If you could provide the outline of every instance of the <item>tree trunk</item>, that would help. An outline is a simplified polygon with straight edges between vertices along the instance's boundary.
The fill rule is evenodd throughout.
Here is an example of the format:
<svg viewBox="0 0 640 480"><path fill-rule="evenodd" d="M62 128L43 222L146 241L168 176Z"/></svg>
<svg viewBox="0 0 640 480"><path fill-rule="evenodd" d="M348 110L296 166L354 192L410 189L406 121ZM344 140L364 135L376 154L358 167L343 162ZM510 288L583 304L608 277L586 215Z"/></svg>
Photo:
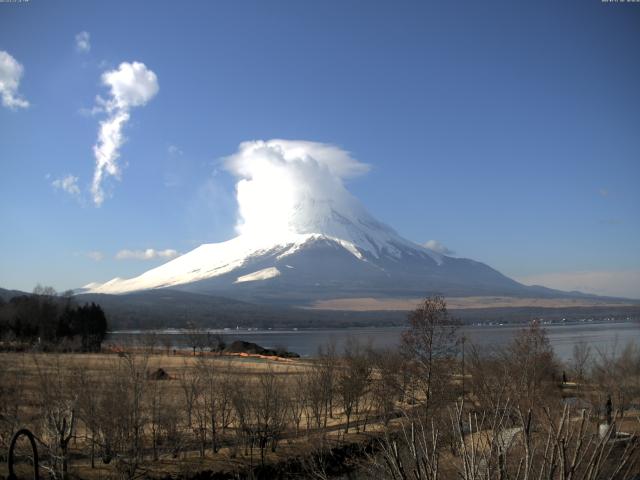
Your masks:
<svg viewBox="0 0 640 480"><path fill-rule="evenodd" d="M212 416L211 421L211 426L212 424L211 430L212 442L211 440L212 450L214 454L218 452L217 437L217 433L215 423L215 417Z"/></svg>
<svg viewBox="0 0 640 480"><path fill-rule="evenodd" d="M92 431L91 448L90 455L91 469L95 469L95 433L93 432Z"/></svg>

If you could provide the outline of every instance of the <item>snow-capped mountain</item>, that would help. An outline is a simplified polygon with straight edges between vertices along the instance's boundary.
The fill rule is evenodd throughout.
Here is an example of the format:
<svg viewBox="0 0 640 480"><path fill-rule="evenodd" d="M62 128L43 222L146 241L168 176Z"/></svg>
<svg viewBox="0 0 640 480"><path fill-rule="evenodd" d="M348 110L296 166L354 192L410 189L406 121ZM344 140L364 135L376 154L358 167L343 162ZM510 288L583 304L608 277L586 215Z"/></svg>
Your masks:
<svg viewBox="0 0 640 480"><path fill-rule="evenodd" d="M526 288L482 263L442 255L403 238L389 227L375 220L357 202L353 210L338 212L330 202L325 204L301 205L295 212L295 216L305 218L305 223L291 222L292 229L284 233L268 232L263 238L248 232L226 242L205 244L181 256L131 279L116 278L103 284L89 284L85 288L87 292L116 294L159 288L171 288L202 293L222 293L242 298L292 300L304 302L324 298L342 298L346 296L397 295L419 296L428 292L452 295L514 294L523 293Z"/></svg>
<svg viewBox="0 0 640 480"><path fill-rule="evenodd" d="M483 264L469 260L447 257L407 241L387 230L385 235L375 237L369 228L364 227L358 233L364 243L356 243L353 238L340 238L323 233L291 234L283 238L262 241L242 235L226 242L203 245L184 255L131 279L115 279L103 284L90 284L85 287L88 293L122 293L168 287L203 293L223 293L239 297L272 298L308 300L369 295L421 295L427 292L437 292L451 295L514 294L523 287Z"/></svg>
<svg viewBox="0 0 640 480"><path fill-rule="evenodd" d="M249 142L241 145L239 152L227 160L227 169L239 177L237 190L240 218L237 237L225 242L206 244L132 279L116 278L103 284L90 284L84 287L83 292L117 294L152 289L169 288L201 293L222 294L239 298L304 303L319 299L372 296L421 296L432 292L453 296L466 295L529 295L531 290L482 263L443 255L401 237L390 227L376 220L344 186L343 178L366 168L343 151L330 145L280 140L267 142Z"/></svg>

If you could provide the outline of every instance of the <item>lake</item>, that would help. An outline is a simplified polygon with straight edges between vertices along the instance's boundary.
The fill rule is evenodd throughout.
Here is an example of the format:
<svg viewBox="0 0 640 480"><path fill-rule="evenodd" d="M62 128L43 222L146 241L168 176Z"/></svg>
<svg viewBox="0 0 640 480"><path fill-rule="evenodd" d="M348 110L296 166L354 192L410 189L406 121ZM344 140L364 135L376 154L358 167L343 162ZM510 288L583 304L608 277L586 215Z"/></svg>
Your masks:
<svg viewBox="0 0 640 480"><path fill-rule="evenodd" d="M315 355L320 347L332 341L340 348L348 337L354 337L364 342L370 342L374 347L381 348L394 347L399 344L404 327L372 327L368 328L276 330L208 330L213 333L222 333L227 343L238 339L256 343L266 348L274 348L281 347L305 357ZM559 358L565 360L571 358L574 345L581 342L587 342L595 350L605 351L620 350L629 342L640 343L640 324L633 322L587 322L545 325L551 344ZM503 346L510 342L522 326L504 325L484 325L482 326L464 326L460 330L468 342L483 347ZM109 334L106 343L131 345L140 341L145 331L118 331ZM170 337L174 348L180 349L189 348L186 333L181 330L167 329L154 332L160 337Z"/></svg>

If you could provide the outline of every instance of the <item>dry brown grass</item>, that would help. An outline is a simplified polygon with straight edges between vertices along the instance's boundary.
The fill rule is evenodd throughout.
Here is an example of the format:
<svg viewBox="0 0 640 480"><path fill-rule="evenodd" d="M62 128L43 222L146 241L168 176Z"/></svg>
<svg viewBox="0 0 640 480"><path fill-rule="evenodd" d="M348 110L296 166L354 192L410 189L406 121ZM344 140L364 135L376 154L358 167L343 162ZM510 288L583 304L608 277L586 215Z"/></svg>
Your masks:
<svg viewBox="0 0 640 480"><path fill-rule="evenodd" d="M161 383L165 398L169 398L169 402L180 408L183 396L181 380L196 374L197 368L203 362L219 372L229 371L233 380L256 386L261 375L274 374L293 385L296 377L312 368L313 362L309 360L291 359L286 360L256 356L230 355L200 355L151 353L138 350L135 356L147 358L146 371L151 374L161 367L170 377L166 380L149 380ZM15 400L23 403L21 417L23 425L37 432L41 413L38 406L39 383L42 376L64 374L70 376L80 368L89 378L96 380L107 377L109 373L115 371L123 360L121 353L86 354L29 353L0 352L0 363L5 374L17 373L23 386L23 398ZM260 462L259 453L255 449L251 455L245 455L243 448L232 448L229 444L234 438L234 424L222 439L223 445L215 455L209 448L204 458L200 458L195 439L174 459L170 453L162 453L158 461L152 461L148 451L139 470L151 477L163 477L167 475L179 475L206 470L232 472L238 472ZM312 428L310 436L305 434L307 422L306 416L301 423L301 433L299 437L293 436L293 425L289 426L275 453L267 450L265 459L269 463L275 463L303 455L308 455L311 448L310 439L322 436L326 441L345 442L356 442L359 436L354 427L351 434L345 435L342 430L344 419L336 401L325 432L319 433ZM91 468L87 452L87 426L78 421L71 447L71 473L80 478L96 479L112 478L116 476L113 463L105 466L98 457L95 468ZM0 464L0 476L7 476L6 463ZM18 470L28 476L29 467L23 464ZM374 430L373 425L367 425L368 430Z"/></svg>
<svg viewBox="0 0 640 480"><path fill-rule="evenodd" d="M553 299L531 298L518 298L494 296L483 297L475 296L473 297L450 297L446 298L448 308L455 309L495 308L514 307L538 307L551 308L592 307L597 306L606 307L616 307L634 305L630 302L592 299ZM320 310L374 311L407 311L415 309L422 299L418 298L345 298L341 299L330 299L317 301L309 308Z"/></svg>

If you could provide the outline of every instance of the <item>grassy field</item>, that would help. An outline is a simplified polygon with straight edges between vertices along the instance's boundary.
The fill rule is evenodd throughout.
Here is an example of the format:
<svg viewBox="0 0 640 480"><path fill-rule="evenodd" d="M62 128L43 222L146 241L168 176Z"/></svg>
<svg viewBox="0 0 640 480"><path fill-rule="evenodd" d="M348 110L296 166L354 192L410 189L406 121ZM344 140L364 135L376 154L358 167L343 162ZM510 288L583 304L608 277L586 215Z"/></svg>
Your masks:
<svg viewBox="0 0 640 480"><path fill-rule="evenodd" d="M241 429L237 413L231 413L231 420L218 435L218 451L214 453L209 440L201 449L198 429L212 427L200 418L210 412L206 411L204 386L196 384L204 369L215 373L214 381L224 382L225 388L242 385L244 395L250 392L259 395L265 392L261 378L270 377L279 391L269 392L283 402L281 406L273 406L271 415L281 415L278 434L277 448L264 448L264 463L274 464L305 456L318 444L335 446L366 441L380 426L366 425L367 434L363 432L364 414L352 414L350 432L345 434L345 418L337 399L323 418L321 428L317 428L312 412L301 405L292 407L294 399L305 402L301 391L297 396L294 390L306 388L304 377L314 369L313 360L281 359L239 355L169 355L139 350L132 356L121 354L0 353L4 386L16 386L11 394L11 388L5 388L3 399L5 413L11 413L13 401L16 406L17 425L29 427L44 443L51 444L51 432L43 426L48 408L42 405L45 395L53 397L45 400L67 405L75 401L76 422L69 450L69 473L80 478L111 478L122 475L115 462L104 464L100 458L103 439L96 440L96 460L92 469L89 455L92 435L88 419L83 418L81 403L88 392L81 390L79 375L99 390L91 393L100 398L118 394L100 386L102 382L125 381L131 358L143 374L140 382L145 423L142 427L141 450L138 470L148 476L178 475L207 470L226 472L241 472L262 462L255 440L247 449L245 437L237 432ZM157 439L157 456L152 453L152 405L155 395L163 401L158 418L168 411L176 414L173 420L180 437L172 446L167 438ZM297 429L290 408L302 408ZM161 369L167 376L161 380L154 380L153 375ZM364 415L372 419L376 414L369 405ZM0 465L0 475L7 476L6 464ZM124 407L118 412L124 417L130 414ZM27 465L21 465L20 470L28 471ZM186 405L190 400L195 404L191 408ZM227 392L230 404L232 392ZM193 411L187 419L189 407Z"/></svg>
<svg viewBox="0 0 640 480"><path fill-rule="evenodd" d="M591 359L580 380L567 382L558 379L562 368L577 376L576 366L557 364L548 345L542 349L544 333L534 327L515 339L512 346L495 353L468 352L465 371L455 356L436 361L428 368L398 351L373 351L360 344L347 342L344 353L330 352L313 359L287 359L239 354L169 352L140 346L126 351L69 354L30 352L0 354L0 452L5 452L11 433L26 426L38 437L44 475L55 471L56 477L94 479L192 477L203 471L219 472L222 478L247 478L250 472L261 472L258 478L269 478L284 471L300 478L326 478L326 460L341 463L366 459L368 468L384 455L387 438L397 438L409 453L413 447L406 443L408 426L439 437L443 479L457 478L462 451L476 448L475 456L494 452L506 433L516 440L510 448L514 471L524 455L526 417L535 418L530 439L542 453L549 438L571 432L572 437L558 438L558 446L575 441L577 425L585 415L584 437L596 451L598 428L606 417L602 408L609 395L613 400L612 417L618 417L616 430L632 435L640 433L637 405L640 394L640 350L630 347L616 356ZM437 380L430 386L428 403L425 380L427 371ZM359 447L377 445L380 451L363 455ZM327 457L327 450L350 452L347 456ZM22 475L28 475L29 465L23 461L18 467ZM2 457L0 476L7 477L6 463ZM565 398L578 400L569 410Z"/></svg>

